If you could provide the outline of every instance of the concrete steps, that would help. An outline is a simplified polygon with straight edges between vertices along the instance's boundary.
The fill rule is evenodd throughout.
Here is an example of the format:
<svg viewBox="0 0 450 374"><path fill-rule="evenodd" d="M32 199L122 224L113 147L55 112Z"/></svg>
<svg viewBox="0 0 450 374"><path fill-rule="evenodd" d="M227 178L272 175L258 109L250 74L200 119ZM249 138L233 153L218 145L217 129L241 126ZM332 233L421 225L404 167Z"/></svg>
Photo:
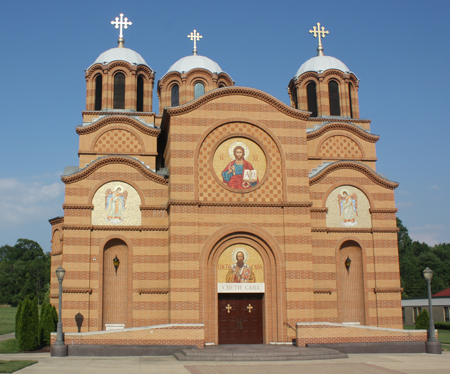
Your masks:
<svg viewBox="0 0 450 374"><path fill-rule="evenodd" d="M219 346L211 346L200 349L195 348L191 349L184 349L180 352L175 353L174 356L180 361L285 361L308 360L319 360L330 359L347 358L348 356L334 349L322 348L300 348L292 346L262 345L221 345Z"/></svg>

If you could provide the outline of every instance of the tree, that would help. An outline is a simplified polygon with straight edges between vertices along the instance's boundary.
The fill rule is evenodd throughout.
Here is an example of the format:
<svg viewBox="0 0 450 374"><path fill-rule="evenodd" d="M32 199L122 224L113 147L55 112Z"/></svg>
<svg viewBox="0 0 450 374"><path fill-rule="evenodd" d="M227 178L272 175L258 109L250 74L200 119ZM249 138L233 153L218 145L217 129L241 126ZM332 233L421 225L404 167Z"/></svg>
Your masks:
<svg viewBox="0 0 450 374"><path fill-rule="evenodd" d="M426 309L425 309L416 317L415 324L415 328L418 329L428 329L429 327L429 315Z"/></svg>
<svg viewBox="0 0 450 374"><path fill-rule="evenodd" d="M19 301L18 307L16 311L15 322L15 335L16 339L19 339L20 321L20 317L22 309L23 301L21 301L20 303Z"/></svg>
<svg viewBox="0 0 450 374"><path fill-rule="evenodd" d="M28 295L31 299L36 296L40 304L45 298L46 287L50 280L50 258L49 254L45 254L39 244L31 240L25 239L19 239L14 246L7 245L0 247L0 304L9 304L15 306Z"/></svg>
<svg viewBox="0 0 450 374"><path fill-rule="evenodd" d="M51 342L51 332L56 332L56 325L53 314L51 305L47 303L44 303L41 310L40 329L40 344L44 346L49 346Z"/></svg>
<svg viewBox="0 0 450 374"><path fill-rule="evenodd" d="M19 333L19 348L23 351L30 351L35 350L38 345L38 324L36 321L36 315L38 314L37 305L37 301L32 301L27 297L24 301L22 305L22 310L20 316L20 320L19 324L20 328Z"/></svg>

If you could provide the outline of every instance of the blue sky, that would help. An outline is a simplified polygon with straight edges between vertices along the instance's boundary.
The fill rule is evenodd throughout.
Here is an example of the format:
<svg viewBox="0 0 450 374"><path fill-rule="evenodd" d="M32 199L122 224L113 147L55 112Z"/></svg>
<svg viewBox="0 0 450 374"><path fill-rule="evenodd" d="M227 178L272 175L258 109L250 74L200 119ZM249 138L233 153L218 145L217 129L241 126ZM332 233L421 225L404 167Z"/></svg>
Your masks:
<svg viewBox="0 0 450 374"><path fill-rule="evenodd" d="M125 46L139 52L160 78L174 62L192 52L192 42L186 37L195 27L203 37L198 44L198 53L214 60L236 81L236 85L258 88L288 103L287 85L302 63L316 54L317 41L308 32L318 21L331 33L323 40L324 52L343 61L360 79L359 99L361 118L372 119L372 132L381 136L377 146L377 170L401 185L395 192L399 216L408 228L413 239L433 244L450 241L450 188L449 161L445 161L450 135L448 116L450 76L447 70L450 55L449 30L450 1L281 1L156 1L44 1L3 1L0 28L2 37L0 106L3 134L0 138L0 245L15 243L19 237L38 241L46 252L50 250L50 227L48 219L62 214L64 187L59 178L65 166L78 164L78 137L74 128L81 123L81 112L85 107L85 88L84 71L103 51L117 46L118 31L109 23L122 12L134 23L125 32ZM153 110L159 110L155 94Z"/></svg>

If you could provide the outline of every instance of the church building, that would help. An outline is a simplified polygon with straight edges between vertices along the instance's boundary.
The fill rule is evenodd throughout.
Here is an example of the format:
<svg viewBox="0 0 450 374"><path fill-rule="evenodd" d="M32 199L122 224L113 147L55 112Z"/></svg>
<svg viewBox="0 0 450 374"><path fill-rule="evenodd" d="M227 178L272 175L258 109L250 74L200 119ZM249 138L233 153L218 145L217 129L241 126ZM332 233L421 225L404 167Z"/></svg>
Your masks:
<svg viewBox="0 0 450 374"><path fill-rule="evenodd" d="M119 46L102 53L86 70L86 109L82 112L83 122L75 128L79 138L78 166L67 166L61 178L65 185L64 216L50 220L52 231L52 259L51 302L58 307L58 281L54 272L60 265L66 270L62 288L62 322L67 346L117 345L196 346L231 344L312 344L373 341L387 342L426 340L426 336L402 332L402 315L394 189L399 185L376 170L376 144L380 137L371 132L371 120L359 118L359 78L341 60L324 54L321 40L328 32L318 24L310 32L320 41L316 56L309 59L287 78L290 106L258 89L238 86L217 62L197 53L197 44L201 37L195 29L188 37L194 42L193 54L179 59L159 78L140 54L124 46L122 30L132 23L122 16L111 23L120 29ZM157 90L158 103L152 103L153 90Z"/></svg>

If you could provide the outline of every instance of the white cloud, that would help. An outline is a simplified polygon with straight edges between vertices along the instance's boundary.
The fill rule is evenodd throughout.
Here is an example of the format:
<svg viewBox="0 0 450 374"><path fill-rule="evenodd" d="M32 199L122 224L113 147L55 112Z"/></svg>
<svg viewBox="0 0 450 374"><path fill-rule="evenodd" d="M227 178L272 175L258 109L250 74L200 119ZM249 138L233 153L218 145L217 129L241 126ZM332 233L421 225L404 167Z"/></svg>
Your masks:
<svg viewBox="0 0 450 374"><path fill-rule="evenodd" d="M21 182L20 180L12 178L0 179L0 225L7 228L16 227L25 223L51 218L50 216L61 209L62 197L64 190L64 185L60 182L49 183L32 181L30 182Z"/></svg>
<svg viewBox="0 0 450 374"><path fill-rule="evenodd" d="M441 190L439 186L435 185L431 185L433 186L429 186L428 189L439 190Z"/></svg>
<svg viewBox="0 0 450 374"><path fill-rule="evenodd" d="M418 227L412 227L408 229L410 235L413 240L426 243L432 246L439 243L450 242L448 238L450 230L449 228L442 224L437 224L433 225L429 224L425 224L424 226Z"/></svg>

